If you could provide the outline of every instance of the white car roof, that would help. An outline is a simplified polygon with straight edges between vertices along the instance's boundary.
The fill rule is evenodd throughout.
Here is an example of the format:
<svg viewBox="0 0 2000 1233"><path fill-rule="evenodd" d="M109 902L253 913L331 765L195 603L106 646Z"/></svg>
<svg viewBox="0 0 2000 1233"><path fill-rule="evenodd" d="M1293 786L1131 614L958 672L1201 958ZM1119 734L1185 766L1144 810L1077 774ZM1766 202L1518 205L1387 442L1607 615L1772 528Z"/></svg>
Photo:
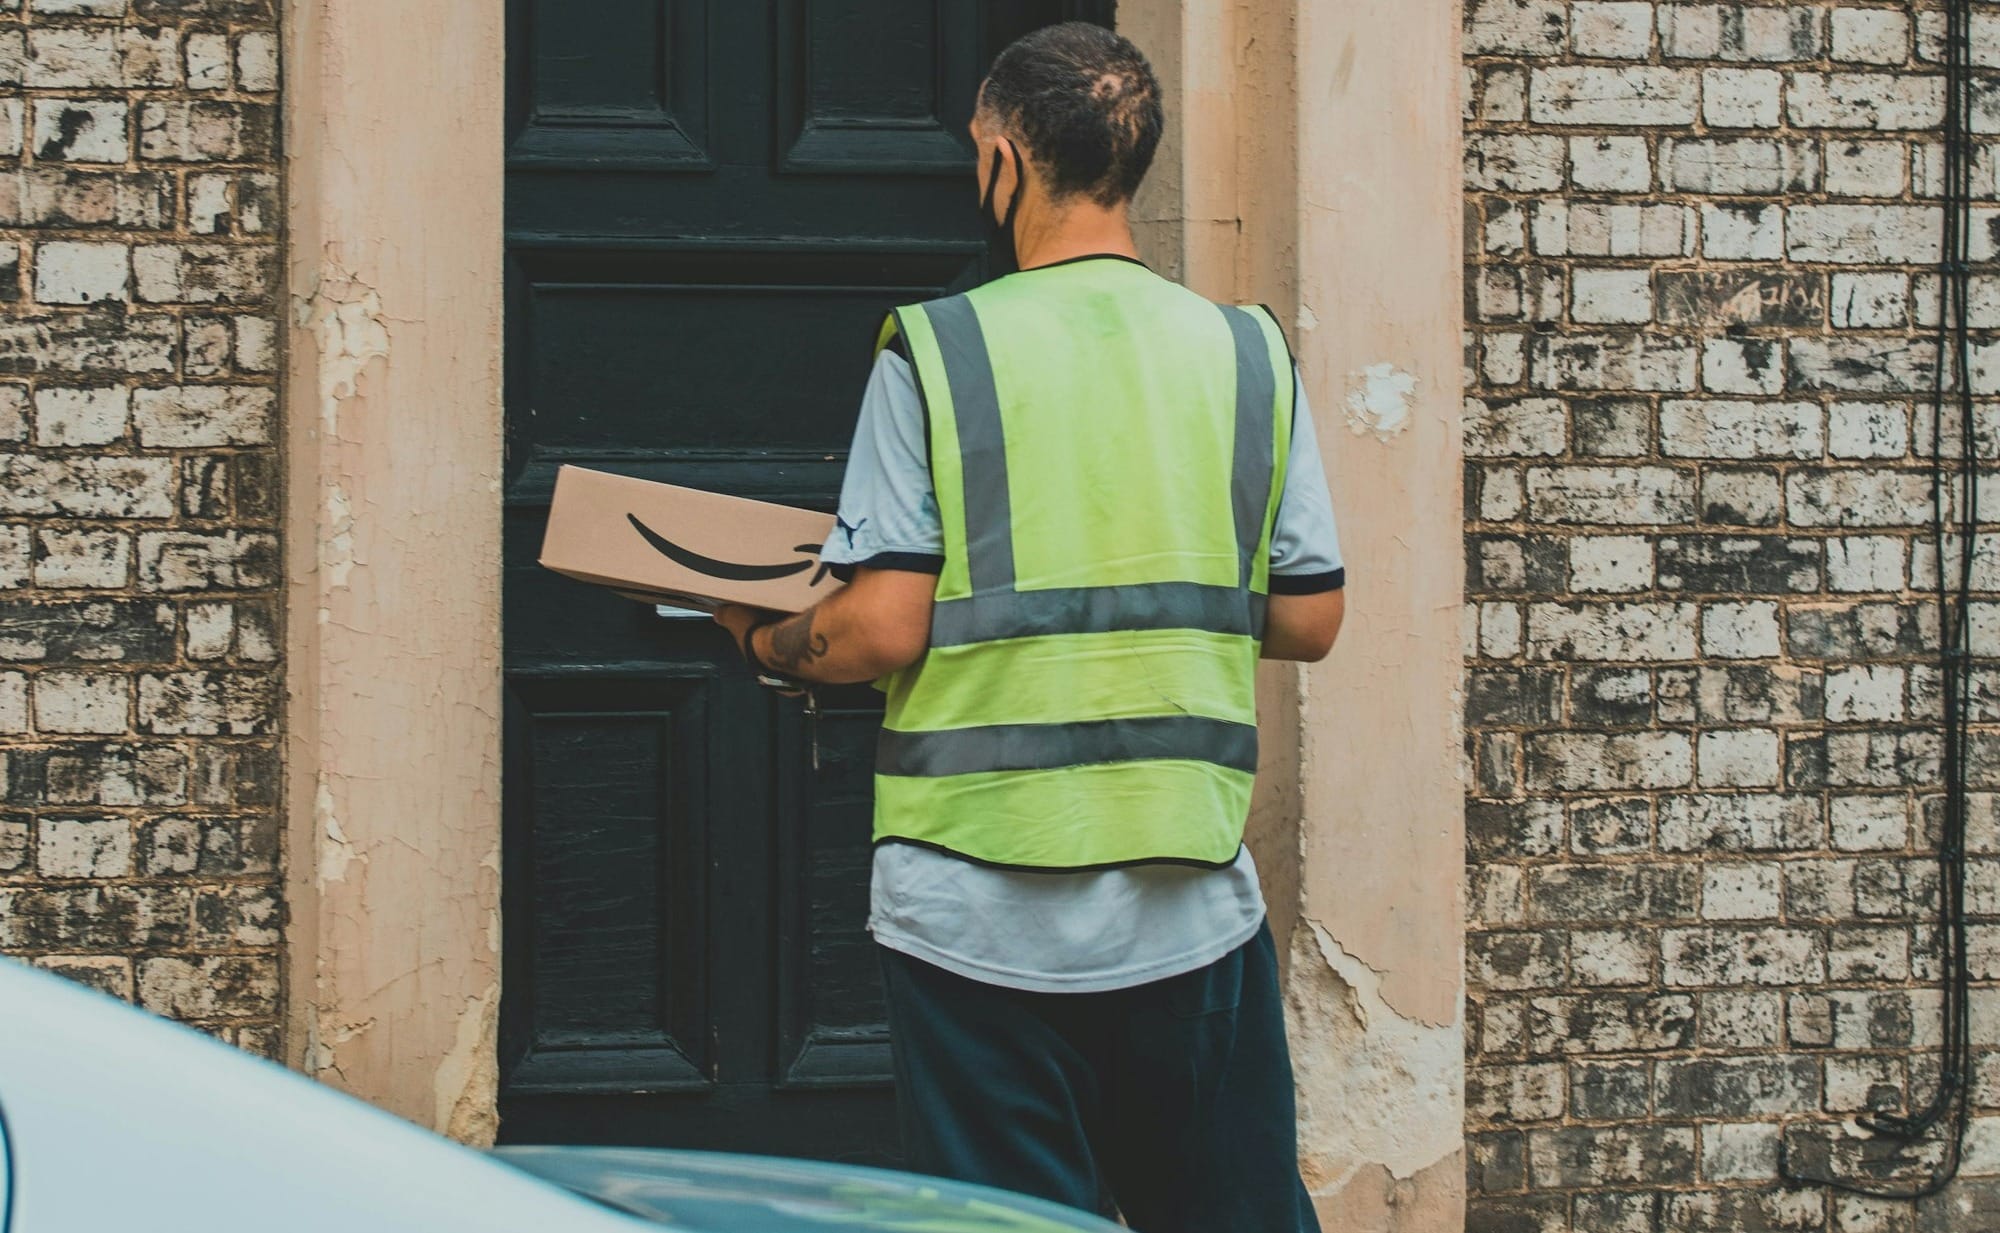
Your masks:
<svg viewBox="0 0 2000 1233"><path fill-rule="evenodd" d="M311 1080L65 980L10 960L0 960L0 1104L12 1166L12 1233L269 1233L500 1233L630 1233L651 1226L590 1203Z"/></svg>

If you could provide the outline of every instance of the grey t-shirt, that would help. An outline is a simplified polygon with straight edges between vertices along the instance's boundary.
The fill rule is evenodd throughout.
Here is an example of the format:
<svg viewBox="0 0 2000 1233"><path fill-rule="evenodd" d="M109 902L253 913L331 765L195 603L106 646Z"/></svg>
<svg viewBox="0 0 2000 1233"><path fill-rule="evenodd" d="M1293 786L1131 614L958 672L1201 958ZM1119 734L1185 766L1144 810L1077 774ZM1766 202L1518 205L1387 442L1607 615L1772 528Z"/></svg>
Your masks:
<svg viewBox="0 0 2000 1233"><path fill-rule="evenodd" d="M1094 872L1029 872L995 869L926 848L891 842L878 845L873 856L870 928L878 943L975 980L1029 991L1090 992L1127 987L1191 971L1221 957L1253 937L1265 913L1256 872L1247 848L1224 870L1148 865ZM887 350L876 361L864 397L839 505L839 521L821 556L836 567L867 566L937 572L943 560L942 528L928 464L924 412L908 361ZM1273 593L1305 593L1335 589L1345 583L1336 526L1303 387L1297 387L1291 452L1271 548Z"/></svg>

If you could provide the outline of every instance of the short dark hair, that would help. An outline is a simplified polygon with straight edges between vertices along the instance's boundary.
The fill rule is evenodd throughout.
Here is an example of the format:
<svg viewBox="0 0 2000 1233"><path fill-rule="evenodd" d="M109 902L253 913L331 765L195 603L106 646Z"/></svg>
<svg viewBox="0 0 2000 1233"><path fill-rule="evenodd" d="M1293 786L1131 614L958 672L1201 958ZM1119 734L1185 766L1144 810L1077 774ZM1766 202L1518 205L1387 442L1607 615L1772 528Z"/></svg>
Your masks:
<svg viewBox="0 0 2000 1233"><path fill-rule="evenodd" d="M1160 85L1144 54L1129 40L1104 27L1084 22L1067 22L1035 30L1012 43L997 56L983 86L981 107L1023 142L1056 201L1081 194L1107 207L1133 198L1154 157L1164 124Z"/></svg>

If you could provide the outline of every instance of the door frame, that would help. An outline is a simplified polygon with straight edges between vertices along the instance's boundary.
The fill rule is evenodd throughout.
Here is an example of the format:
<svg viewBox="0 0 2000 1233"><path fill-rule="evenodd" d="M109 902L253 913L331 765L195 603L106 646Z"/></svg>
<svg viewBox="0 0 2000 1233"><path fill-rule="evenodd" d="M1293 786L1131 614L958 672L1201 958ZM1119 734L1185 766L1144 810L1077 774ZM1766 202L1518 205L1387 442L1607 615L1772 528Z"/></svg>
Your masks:
<svg viewBox="0 0 2000 1233"><path fill-rule="evenodd" d="M1456 1229L1462 1210L1462 779L1460 727L1460 33L1456 0L1123 1L1119 24L1150 50L1169 93L1170 136L1140 204L1141 237L1156 265L1211 296L1270 302L1288 324L1342 509L1344 550L1355 575L1347 636L1331 661L1308 670L1270 668L1259 683L1267 748L1251 830L1288 969L1307 1178L1332 1226ZM468 1142L493 1138L499 992L501 319L505 6L449 0L289 0L282 8L290 324L283 404L287 477L287 1058L305 1071ZM1367 420L1369 381L1415 379L1402 430Z"/></svg>

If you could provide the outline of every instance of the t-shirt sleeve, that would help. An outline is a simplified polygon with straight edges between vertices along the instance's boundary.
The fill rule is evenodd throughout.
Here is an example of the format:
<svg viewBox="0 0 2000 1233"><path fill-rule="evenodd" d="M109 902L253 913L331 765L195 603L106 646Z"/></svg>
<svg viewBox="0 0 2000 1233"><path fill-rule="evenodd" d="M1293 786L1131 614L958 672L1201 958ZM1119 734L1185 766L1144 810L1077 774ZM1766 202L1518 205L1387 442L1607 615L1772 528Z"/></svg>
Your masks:
<svg viewBox="0 0 2000 1233"><path fill-rule="evenodd" d="M1270 588L1271 594L1311 594L1343 588L1345 575L1332 503L1304 385L1295 372L1295 407L1285 487L1281 495L1271 543Z"/></svg>
<svg viewBox="0 0 2000 1233"><path fill-rule="evenodd" d="M821 558L843 582L849 580L858 566L935 574L941 572L944 558L942 527L929 466L923 405L908 361L890 349L879 353L865 390L841 492L836 525L822 549Z"/></svg>

